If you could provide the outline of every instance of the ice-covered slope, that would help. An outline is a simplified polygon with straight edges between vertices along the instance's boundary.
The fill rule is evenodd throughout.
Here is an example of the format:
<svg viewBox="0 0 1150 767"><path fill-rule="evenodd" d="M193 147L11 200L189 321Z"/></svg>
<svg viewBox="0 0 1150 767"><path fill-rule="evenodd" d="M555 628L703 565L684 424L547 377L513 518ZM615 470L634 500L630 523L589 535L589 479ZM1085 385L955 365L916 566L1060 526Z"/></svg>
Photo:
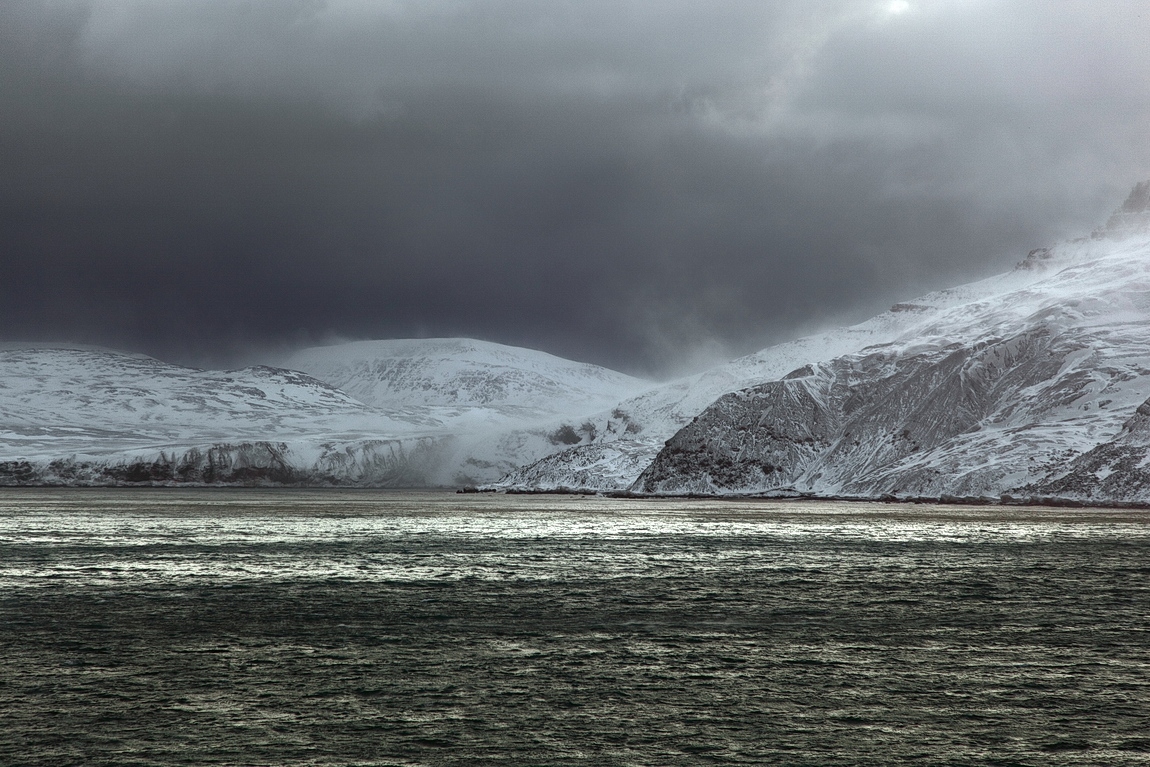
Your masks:
<svg viewBox="0 0 1150 767"><path fill-rule="evenodd" d="M699 374L658 386L586 419L594 430L584 430L582 443L512 472L491 487L503 489L548 489L624 490L632 484L641 469L652 461L670 437L722 395L779 378L804 365L827 361L862 348L890 342L925 325L954 308L1039 281L1073 257L1073 253L1036 248L1012 272L970 284L928 294L910 302L895 304L890 310L860 324L835 329L773 346ZM621 443L611 452L602 448L617 441Z"/></svg>
<svg viewBox="0 0 1150 767"><path fill-rule="evenodd" d="M885 494L920 497L963 496L997 497L1001 494L1057 489L1051 478L1061 476L1076 457L1113 438L1150 393L1150 233L1125 218L1121 227L1091 239L1036 252L1016 272L1046 270L1044 277L1019 285L1014 274L992 282L1001 287L926 316L891 341L801 368L779 380L725 395L674 436L633 486L637 491L661 493L798 493L874 497Z"/></svg>
<svg viewBox="0 0 1150 767"><path fill-rule="evenodd" d="M299 372L259 366L231 371L204 371L164 363L149 357L91 348L0 348L0 483L101 484L138 481L209 482L253 481L315 483L319 482L416 483L432 465L430 452L443 450L442 424L425 418L398 418L363 404L331 386Z"/></svg>
<svg viewBox="0 0 1150 767"><path fill-rule="evenodd" d="M665 385L623 403L596 420L595 438L509 474L498 486L512 488L618 490L629 486L636 466L655 462L634 489L647 492L818 492L867 496L882 492L929 495L992 494L1061 470L1070 458L1116 432L1124 419L1150 391L1145 389L1145 268L1150 255L1150 183L1141 183L1094 238L1032 251L1012 272L901 303L869 321L770 348L691 378ZM723 394L757 386L764 391L727 396L692 423L693 417ZM665 450L663 442L686 426ZM617 439L617 450L603 449ZM714 460L706 470L697 462Z"/></svg>
<svg viewBox="0 0 1150 767"><path fill-rule="evenodd" d="M319 436L399 432L436 428L435 421L399 420L356 400L340 390L303 373L260 366L230 371L205 371L168 364L149 357L95 349L44 348L0 349L0 418L7 440L22 436L31 451L54 453L61 444L96 438L121 443L159 443L190 440L277 438L301 434Z"/></svg>
<svg viewBox="0 0 1150 767"><path fill-rule="evenodd" d="M595 409L647 385L618 373L532 351L457 339L449 341L370 342L310 350L296 357L337 378L374 401L371 405L328 383L299 371L260 366L230 371L206 371L166 364L150 357L89 348L0 347L0 483L229 482L449 485L489 481L565 446L547 420L579 408Z"/></svg>
<svg viewBox="0 0 1150 767"><path fill-rule="evenodd" d="M598 366L566 360L547 353L470 339L455 338L367 341L304 349L281 363L314 375L367 403L397 415L435 419L452 437L448 454L432 477L433 484L453 485L490 483L519 467L567 448L574 429L586 423L586 414L597 412L627 397L650 389L654 384Z"/></svg>
<svg viewBox="0 0 1150 767"><path fill-rule="evenodd" d="M1063 470L1057 471L1043 480L1019 489L1019 493L1024 496L1053 497L1086 503L1119 502L1150 504L1150 399L1140 406L1115 438L1098 445L1075 459Z"/></svg>
<svg viewBox="0 0 1150 767"><path fill-rule="evenodd" d="M526 420L592 412L651 387L651 383L594 365L575 362L542 352L469 339L452 338L366 341L311 348L297 352L283 362L281 366L302 371L341 389L364 403L392 412L426 412L444 420L494 424L517 423Z"/></svg>

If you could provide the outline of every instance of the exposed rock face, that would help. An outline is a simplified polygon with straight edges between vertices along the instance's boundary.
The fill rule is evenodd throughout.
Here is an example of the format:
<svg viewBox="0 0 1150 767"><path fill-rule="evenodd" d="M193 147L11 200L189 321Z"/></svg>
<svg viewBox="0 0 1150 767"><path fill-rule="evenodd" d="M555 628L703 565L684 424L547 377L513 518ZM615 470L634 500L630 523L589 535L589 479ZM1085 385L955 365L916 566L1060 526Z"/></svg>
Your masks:
<svg viewBox="0 0 1150 767"><path fill-rule="evenodd" d="M1061 429L1067 407L1077 407L1108 387L1086 371L1099 360L1092 356L1076 361L1085 347L1074 341L1037 330L973 345L943 344L908 355L882 349L840 359L784 380L726 395L670 441L635 486L643 492L727 493L781 491L857 496L896 495L994 495L1043 470L1068 446ZM1045 434L1040 425L1052 421L1055 433Z"/></svg>
<svg viewBox="0 0 1150 767"><path fill-rule="evenodd" d="M1022 493L1045 497L1064 498L1088 503L1109 502L1150 503L1150 399L1138 408L1116 437L1095 447L1072 461L1065 472L1021 489Z"/></svg>
<svg viewBox="0 0 1150 767"><path fill-rule="evenodd" d="M547 457L512 472L499 481L498 486L503 489L523 491L559 491L563 490L594 492L616 491L628 487L645 467L649 465L657 451L647 441L623 440L587 443Z"/></svg>
<svg viewBox="0 0 1150 767"><path fill-rule="evenodd" d="M1119 238L1142 232L1150 231L1150 181L1144 181L1136 184L1126 201L1108 220L1104 227L1094 233L1095 237Z"/></svg>
<svg viewBox="0 0 1150 767"><path fill-rule="evenodd" d="M152 461L142 458L86 464L59 460L50 463L44 477L74 484L78 482L158 485L182 483L205 484L288 484L298 481L299 473L290 463L287 457L288 447L283 443L256 442L233 445L214 445L205 449L193 448L178 454L163 451Z"/></svg>
<svg viewBox="0 0 1150 767"><path fill-rule="evenodd" d="M890 343L870 347L721 398L674 436L632 487L646 493L795 493L863 497L890 495L909 497L974 496L996 498L1003 494L1041 494L1107 500L1141 497L1146 487L1141 417L1131 419L1150 391L1150 235L1114 243L1097 241L1062 246L1029 261L1053 265L1053 273L1019 288L1004 290L938 314Z"/></svg>
<svg viewBox="0 0 1150 767"><path fill-rule="evenodd" d="M222 443L182 449L71 456L52 459L0 461L0 485L97 486L163 486L182 485L285 486L414 487L428 485L427 471L436 465L444 446L441 441L426 439L407 442L375 440L315 445L306 443L266 442Z"/></svg>
<svg viewBox="0 0 1150 767"><path fill-rule="evenodd" d="M472 485L505 475L516 467L515 458L524 455L534 457L547 450L544 436L526 431L482 437L461 438L450 434L331 441L318 434L315 438L297 436L286 442L261 441L245 442L174 443L161 446L113 449L118 442L95 442L78 451L0 457L0 486L197 485L280 485L368 487L443 487Z"/></svg>

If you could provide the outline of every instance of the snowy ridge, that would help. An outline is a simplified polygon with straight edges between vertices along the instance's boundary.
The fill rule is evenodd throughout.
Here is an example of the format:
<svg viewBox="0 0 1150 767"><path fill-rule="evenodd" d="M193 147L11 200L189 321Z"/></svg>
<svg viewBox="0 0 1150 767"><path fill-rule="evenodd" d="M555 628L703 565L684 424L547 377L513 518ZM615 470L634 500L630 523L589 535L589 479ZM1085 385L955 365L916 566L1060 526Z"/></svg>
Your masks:
<svg viewBox="0 0 1150 767"><path fill-rule="evenodd" d="M590 412L608 406L625 396L652 387L651 383L590 364L574 362L542 352L469 339L411 339L357 342L305 349L290 356L282 366L307 373L334 386L365 403L389 411L425 408L446 419L482 411L491 423Z"/></svg>
<svg viewBox="0 0 1150 767"><path fill-rule="evenodd" d="M863 348L891 342L905 335L915 335L951 310L1031 285L1082 256L1083 242L1056 249L1035 249L1013 271L969 284L927 294L915 300L894 305L890 310L857 325L834 329L767 348L702 373L656 387L586 419L594 427L579 445L513 471L489 488L523 490L577 489L622 491L631 486L642 468L654 460L666 441L722 395L781 378L804 365L825 362ZM626 442L626 449L620 452L620 465L609 469L599 446L619 440ZM584 485L580 481L594 477L590 484Z"/></svg>
<svg viewBox="0 0 1150 767"><path fill-rule="evenodd" d="M1101 498L1125 481L1115 477L1099 489L1083 478L1055 482L1075 458L1112 438L1147 395L1147 263L1150 259L1150 182L1142 182L1094 237L1031 251L1011 272L907 301L866 322L773 347L696 376L653 389L596 417L594 434L568 450L512 472L494 487L528 489L586 488L662 493L795 493L871 497L884 494L931 497L950 495L995 497L1006 492ZM626 440L626 456L612 469L599 444ZM652 463L633 484L625 480L645 452ZM1125 468L1136 452L1124 441Z"/></svg>
<svg viewBox="0 0 1150 767"><path fill-rule="evenodd" d="M1075 458L1115 436L1150 393L1150 235L1143 233L1120 240L1086 240L1031 254L1054 272L1024 284L1001 282L1006 289L931 313L893 340L802 369L786 377L722 397L674 437L636 481L634 490L653 493L766 493L877 497L998 496L1057 488L1053 481Z"/></svg>
<svg viewBox="0 0 1150 767"><path fill-rule="evenodd" d="M0 347L0 484L246 484L357 484L377 486L443 486L492 481L516 467L562 448L537 421L589 403L615 400L645 385L634 378L531 351L454 339L448 344L440 342L384 342L323 349L328 361L363 359L364 352L399 348L424 377L402 379L410 390L402 397L392 385L394 408L370 406L329 383L298 371L261 366L229 371L207 371L168 364L146 356L82 346L10 344ZM515 387L541 381L531 408L517 406ZM419 348L432 355L420 365ZM452 389L465 384L470 387L462 396ZM463 359L451 362L453 348ZM516 359L527 368L517 374Z"/></svg>
<svg viewBox="0 0 1150 767"><path fill-rule="evenodd" d="M307 372L370 404L391 413L435 419L453 437L449 453L431 479L436 485L472 485L492 482L522 466L560 451L569 444L556 434L563 428L586 422L585 414L601 410L627 397L649 389L655 384L594 365L567 360L543 352L470 339L450 338L365 341L301 350L282 363Z"/></svg>
<svg viewBox="0 0 1150 767"><path fill-rule="evenodd" d="M204 371L164 363L149 357L106 351L74 349L0 349L0 421L6 441L21 440L32 455L42 451L53 453L77 440L88 446L92 437L131 443L160 444L219 439L269 439L292 435L333 436L368 433L428 431L438 425L433 421L415 421L396 418L361 403L332 386L301 373L260 366L230 371Z"/></svg>

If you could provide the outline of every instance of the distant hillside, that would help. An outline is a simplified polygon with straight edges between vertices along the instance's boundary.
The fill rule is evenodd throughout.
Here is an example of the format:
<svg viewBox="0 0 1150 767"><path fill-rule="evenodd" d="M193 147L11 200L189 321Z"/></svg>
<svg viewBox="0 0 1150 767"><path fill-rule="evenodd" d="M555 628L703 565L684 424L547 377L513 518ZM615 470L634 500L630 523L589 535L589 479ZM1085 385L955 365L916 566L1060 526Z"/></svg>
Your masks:
<svg viewBox="0 0 1150 767"><path fill-rule="evenodd" d="M567 446L542 419L602 406L648 385L622 374L536 352L463 339L367 342L306 350L292 359L346 384L360 396L300 371L260 366L228 371L207 371L173 365L142 355L86 347L19 345L0 346L0 484L245 484L454 485L494 480L513 468Z"/></svg>
<svg viewBox="0 0 1150 767"><path fill-rule="evenodd" d="M567 360L542 352L469 339L453 338L365 341L304 349L284 360L281 366L303 371L338 388L365 403L388 411L415 407L481 409L517 420L525 418L589 413L654 385L599 366Z"/></svg>

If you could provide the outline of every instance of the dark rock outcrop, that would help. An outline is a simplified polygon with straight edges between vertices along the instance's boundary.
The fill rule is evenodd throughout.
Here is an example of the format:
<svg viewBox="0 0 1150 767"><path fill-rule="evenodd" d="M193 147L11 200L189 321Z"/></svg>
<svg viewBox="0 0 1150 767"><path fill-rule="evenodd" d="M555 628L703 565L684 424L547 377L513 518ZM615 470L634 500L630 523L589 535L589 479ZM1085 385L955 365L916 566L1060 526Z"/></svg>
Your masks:
<svg viewBox="0 0 1150 767"><path fill-rule="evenodd" d="M1073 460L1064 472L1055 472L1054 476L1020 489L1020 493L1033 496L1066 498L1083 502L1113 502L1150 503L1150 400L1146 401L1124 425L1120 433L1113 439L1102 443Z"/></svg>

